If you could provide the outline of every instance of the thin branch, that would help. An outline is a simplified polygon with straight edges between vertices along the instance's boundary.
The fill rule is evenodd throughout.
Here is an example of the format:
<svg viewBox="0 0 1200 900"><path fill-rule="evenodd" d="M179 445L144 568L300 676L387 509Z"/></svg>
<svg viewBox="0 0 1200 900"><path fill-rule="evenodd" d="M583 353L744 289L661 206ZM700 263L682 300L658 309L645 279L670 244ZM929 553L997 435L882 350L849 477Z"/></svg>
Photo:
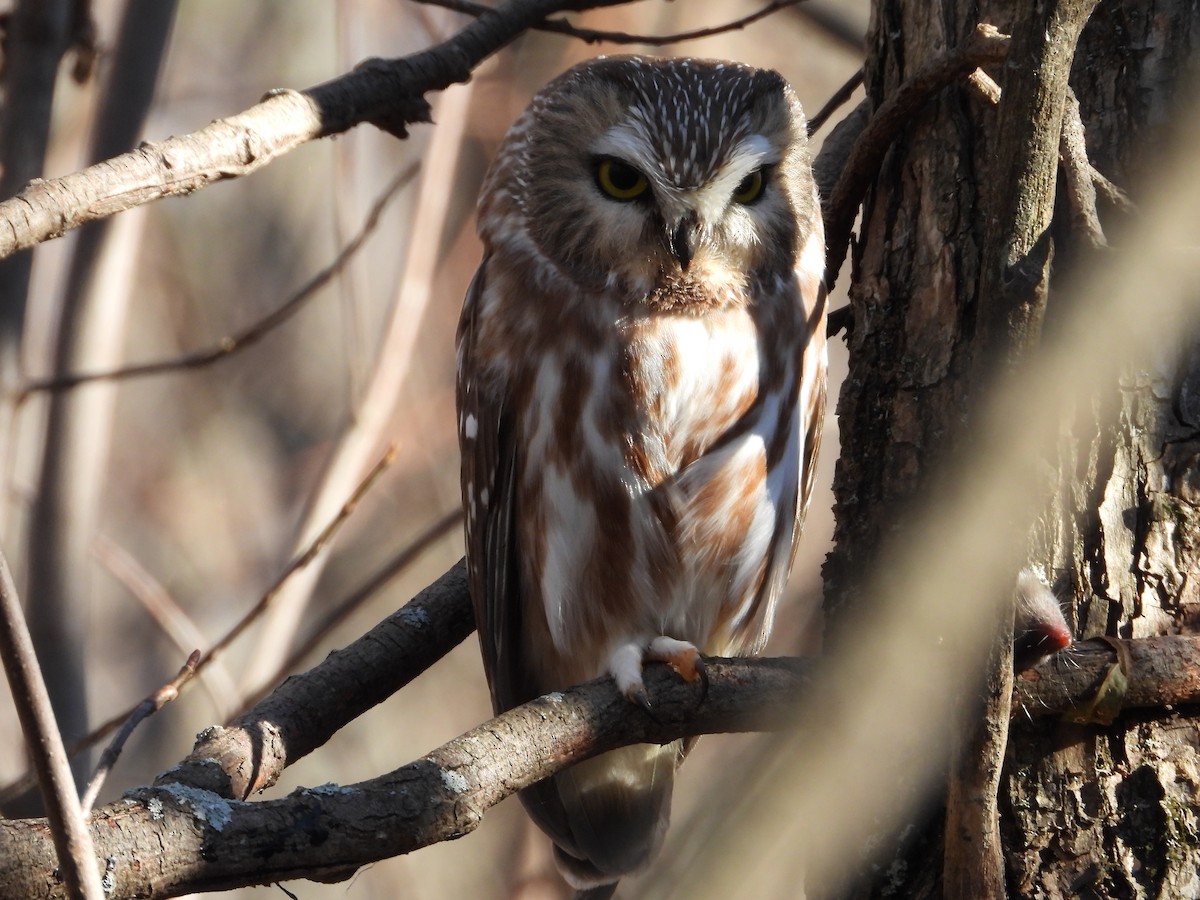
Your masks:
<svg viewBox="0 0 1200 900"><path fill-rule="evenodd" d="M222 338L213 346L169 359L132 365L102 372L69 374L31 380L24 385L16 396L18 406L34 393L63 391L82 384L101 381L117 381L190 369L204 368L258 342L297 313L301 307L346 267L377 227L382 215L390 201L413 180L420 166L414 162L397 174L376 200L358 232L327 267L319 272L279 307L241 331Z"/></svg>
<svg viewBox="0 0 1200 900"><path fill-rule="evenodd" d="M244 798L273 784L286 767L324 744L338 730L409 683L471 634L475 625L467 587L465 565L461 560L404 606L348 646L332 653L309 671L287 679L255 707L225 727L209 729L201 734L190 756L160 779L186 783L228 798ZM341 702L329 703L329 697L339 697Z"/></svg>
<svg viewBox="0 0 1200 900"><path fill-rule="evenodd" d="M798 5L806 0L771 0L765 6L756 11L721 25L664 35L649 35L584 28L559 19L548 19L530 26L531 30L560 34L576 38L590 44L605 42L619 44L641 44L649 46L664 46L723 34L742 29L781 10ZM418 4L435 6L477 17L493 12L493 8L470 0L412 0Z"/></svg>
<svg viewBox="0 0 1200 900"><path fill-rule="evenodd" d="M322 530L303 552L293 559L255 605L219 640L201 657L196 666L196 674L201 674L228 646L269 608L271 600L293 574L308 564L333 537L364 495L374 484L395 457L394 446L377 462L336 515ZM136 705L115 715L72 745L69 755L73 756L112 733L132 716L137 709ZM0 790L0 797L7 799L15 796L23 791L28 780L26 775ZM386 579L376 578L369 582L370 590L376 589Z"/></svg>
<svg viewBox="0 0 1200 900"><path fill-rule="evenodd" d="M316 536L304 551L294 558L266 591L255 606L250 610L218 641L204 654L198 668L204 668L231 644L270 607L272 601L291 577L306 566L322 551L353 512L358 503L395 459L397 449L393 444L366 475L337 513Z"/></svg>
<svg viewBox="0 0 1200 900"><path fill-rule="evenodd" d="M201 630L157 579L131 554L102 534L93 541L92 551L98 562L139 602L161 631L181 654L187 654L192 647L204 646L207 642ZM209 698L218 717L225 718L241 703L241 692L224 663L218 659L200 678L201 686Z"/></svg>
<svg viewBox="0 0 1200 900"><path fill-rule="evenodd" d="M979 25L963 45L945 52L922 67L874 112L843 164L835 185L823 204L826 228L827 250L826 284L832 288L846 255L853 223L866 188L877 173L884 155L896 136L914 114L936 93L979 66L1001 62L1008 52L1009 38L990 25Z"/></svg>
<svg viewBox="0 0 1200 900"><path fill-rule="evenodd" d="M410 124L429 121L430 109L424 95L470 79L474 67L532 26L554 13L621 5L631 0L510 0L467 25L452 38L436 46L399 59L365 61L348 74L303 91L276 90L245 112L215 121L196 132L152 143L61 178L31 181L16 197L0 202L0 257L62 235L84 223L168 196L186 195L215 182L250 174L308 141L341 133L367 121L403 139Z"/></svg>
<svg viewBox="0 0 1200 900"><path fill-rule="evenodd" d="M372 597L389 581L405 570L423 553L462 522L462 510L454 510L434 522L398 553L378 572L326 613L325 617L311 630L307 638L292 650L258 695L249 699L241 711L258 702L289 673L295 670L302 660L337 627Z"/></svg>
<svg viewBox="0 0 1200 900"><path fill-rule="evenodd" d="M857 89L862 85L864 72L861 67L831 96L817 113L808 120L808 135L813 135L821 128L834 112L846 103Z"/></svg>
<svg viewBox="0 0 1200 900"><path fill-rule="evenodd" d="M199 650L194 650L174 678L150 694L140 703L102 754L81 801L81 806L85 814L90 810L106 778L119 757L127 740L140 723L158 711L169 702L177 698L182 687L195 676L201 654Z"/></svg>
<svg viewBox="0 0 1200 900"><path fill-rule="evenodd" d="M104 900L92 836L77 797L69 763L56 722L6 557L0 552L0 652L14 702L46 807L58 866L70 895L88 900Z"/></svg>

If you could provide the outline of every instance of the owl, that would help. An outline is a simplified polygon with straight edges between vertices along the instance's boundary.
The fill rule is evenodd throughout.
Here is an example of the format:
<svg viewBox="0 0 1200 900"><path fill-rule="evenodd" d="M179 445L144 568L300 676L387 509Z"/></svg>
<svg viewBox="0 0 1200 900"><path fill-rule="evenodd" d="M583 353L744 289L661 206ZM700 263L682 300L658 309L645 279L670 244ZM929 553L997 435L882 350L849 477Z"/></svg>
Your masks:
<svg viewBox="0 0 1200 900"><path fill-rule="evenodd" d="M648 703L641 670L648 661L667 662L688 680L702 675L702 655L748 655L762 650L789 570L812 484L826 395L824 239L803 114L791 87L776 73L727 62L629 57L596 58L569 70L540 91L507 135L485 180L477 212L484 256L465 300L457 338L457 397L469 580L485 667L496 711L607 673L631 702ZM669 817L674 772L686 749L678 743L621 748L581 763L521 793L526 810L554 842L556 862L567 881L589 897L610 896L621 876L644 867L660 847Z"/></svg>

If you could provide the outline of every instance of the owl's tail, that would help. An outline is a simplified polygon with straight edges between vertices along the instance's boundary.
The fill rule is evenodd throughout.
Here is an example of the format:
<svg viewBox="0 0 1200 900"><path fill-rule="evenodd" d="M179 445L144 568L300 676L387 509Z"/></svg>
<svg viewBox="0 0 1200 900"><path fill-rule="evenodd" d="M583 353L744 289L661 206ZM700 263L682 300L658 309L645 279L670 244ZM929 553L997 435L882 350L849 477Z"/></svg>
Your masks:
<svg viewBox="0 0 1200 900"><path fill-rule="evenodd" d="M546 789L527 791L521 796L534 819L554 839L556 861L565 879L576 889L586 890L614 884L621 876L637 871L650 862L660 848L668 826L675 769L681 755L679 742L663 745L636 745L615 750L575 765L539 786Z"/></svg>

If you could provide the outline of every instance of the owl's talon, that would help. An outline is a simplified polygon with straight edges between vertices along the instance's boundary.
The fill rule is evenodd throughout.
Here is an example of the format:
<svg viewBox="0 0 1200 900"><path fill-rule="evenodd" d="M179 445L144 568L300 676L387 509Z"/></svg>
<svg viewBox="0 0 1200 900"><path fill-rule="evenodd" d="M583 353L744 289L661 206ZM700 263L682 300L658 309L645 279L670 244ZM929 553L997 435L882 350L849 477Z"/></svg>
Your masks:
<svg viewBox="0 0 1200 900"><path fill-rule="evenodd" d="M651 701L643 683L638 683L625 693L626 699L638 705L646 712L651 714L653 713Z"/></svg>
<svg viewBox="0 0 1200 900"><path fill-rule="evenodd" d="M698 649L689 642L665 636L660 636L652 640L645 654L645 660L665 662L669 665L687 682L693 682L699 678L704 678L703 663Z"/></svg>

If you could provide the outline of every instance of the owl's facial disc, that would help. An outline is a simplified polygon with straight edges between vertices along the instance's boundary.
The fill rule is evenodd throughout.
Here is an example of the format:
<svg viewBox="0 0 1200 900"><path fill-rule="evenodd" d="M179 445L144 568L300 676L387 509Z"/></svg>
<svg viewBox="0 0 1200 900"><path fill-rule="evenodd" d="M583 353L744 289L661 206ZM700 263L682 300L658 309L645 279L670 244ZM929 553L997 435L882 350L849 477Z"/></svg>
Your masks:
<svg viewBox="0 0 1200 900"><path fill-rule="evenodd" d="M771 173L781 154L765 134L748 133L722 149L714 159L697 156L695 144L675 150L665 146L644 118L633 117L608 128L591 147L596 185L607 201L636 207L622 215L631 224L653 216L666 257L679 265L679 271L687 272L698 255L712 249L735 263L745 262L748 251L759 241L750 208L767 199L773 190Z"/></svg>

